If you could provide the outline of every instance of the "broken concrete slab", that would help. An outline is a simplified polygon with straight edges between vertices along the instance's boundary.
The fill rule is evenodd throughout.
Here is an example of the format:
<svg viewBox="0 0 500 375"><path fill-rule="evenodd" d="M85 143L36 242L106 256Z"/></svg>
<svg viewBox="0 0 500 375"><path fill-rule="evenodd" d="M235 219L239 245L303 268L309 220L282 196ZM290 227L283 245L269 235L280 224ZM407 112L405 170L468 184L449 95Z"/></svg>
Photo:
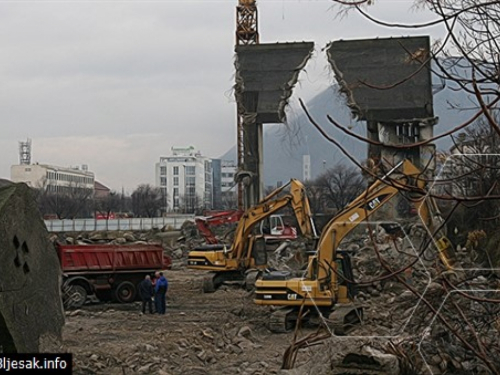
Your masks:
<svg viewBox="0 0 500 375"><path fill-rule="evenodd" d="M347 96L347 104L350 108L353 116L362 120L375 121L386 121L419 118L433 118L432 86L429 57L430 53L430 41L428 36L414 37L388 38L356 40L343 40L332 42L327 47L327 56L341 90Z"/></svg>
<svg viewBox="0 0 500 375"><path fill-rule="evenodd" d="M314 43L310 42L296 42L294 43L271 43L252 45L241 45L236 47L236 58L235 62L236 72L235 95L241 115L252 113L256 114L255 123L278 123L285 122L285 107L296 83L300 72L304 67L312 54Z"/></svg>
<svg viewBox="0 0 500 375"><path fill-rule="evenodd" d="M0 352L37 352L41 349L40 342L46 340L60 337L64 319L60 293L60 280L61 272L56 252L48 238L48 233L36 204L32 191L26 184L8 184L0 189Z"/></svg>
<svg viewBox="0 0 500 375"><path fill-rule="evenodd" d="M330 375L336 374L349 375L396 375L401 374L400 367L398 359L395 355L384 352L383 347L389 343L389 339L381 338L365 338L341 336L333 336L324 342L324 346L322 350L317 350L311 359L308 363L291 370L282 370L279 375L297 375L301 374Z"/></svg>

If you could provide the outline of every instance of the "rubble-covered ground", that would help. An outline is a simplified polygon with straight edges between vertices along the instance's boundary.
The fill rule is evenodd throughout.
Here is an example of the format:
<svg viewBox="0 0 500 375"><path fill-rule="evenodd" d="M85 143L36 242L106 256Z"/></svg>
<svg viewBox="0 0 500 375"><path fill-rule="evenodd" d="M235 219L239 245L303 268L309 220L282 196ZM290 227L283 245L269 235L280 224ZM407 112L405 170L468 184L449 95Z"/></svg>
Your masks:
<svg viewBox="0 0 500 375"><path fill-rule="evenodd" d="M82 309L66 313L62 350L74 353L75 374L298 374L418 374L422 373L487 374L497 367L500 352L497 339L500 327L499 281L495 273L478 271L462 272L455 276L465 280L455 286L468 296L450 292L450 287L436 271L436 250L429 254L419 253L420 244L424 241L425 233L420 226L411 225L399 236L388 235L381 226L360 228L341 248L351 252L355 279L359 282L356 301L364 305L364 322L344 338L316 332L315 328L303 328L296 339L293 334L272 334L266 327L271 308L254 305L252 293L233 285L225 285L211 295L202 293L202 279L206 272L187 269L185 265L189 250L203 242L189 226L180 232L166 230L132 235L106 234L108 240L115 236L114 242L121 243L136 240L161 242L173 261L172 269L166 273L170 283L167 311L165 316L140 314L140 303L130 304L95 303L85 305ZM298 270L306 246L302 240L279 252L269 251L269 264L279 269ZM456 254L462 268L475 268L470 250L462 249ZM95 234L75 241L99 241L103 234ZM411 263L409 268L390 278L391 270L401 270ZM287 371L281 370L284 361L296 369ZM294 341L298 350L285 353ZM440 312L438 318L432 309ZM478 360L478 353L485 360Z"/></svg>
<svg viewBox="0 0 500 375"><path fill-rule="evenodd" d="M213 294L202 294L202 277L204 272L184 269L166 272L170 283L166 315L142 315L140 303L128 304L89 304L79 310L67 311L63 337L64 349L74 354L75 374L268 374L277 373L281 366L283 352L290 343L292 334L280 335L271 334L265 326L267 309L254 305L250 294L242 289L231 286L224 286Z"/></svg>
<svg viewBox="0 0 500 375"><path fill-rule="evenodd" d="M187 222L180 232L168 228L139 233L100 232L92 233L76 233L57 239L71 243L97 243L110 241L117 244L141 241L162 243L166 254L172 258L172 269L165 272L169 282L166 316L141 314L141 303L126 304L94 302L86 304L82 309L66 311L66 322L63 332L63 347L58 349L74 353L75 374L242 374L271 374L280 372L284 352L291 342L294 334L272 334L266 327L270 309L253 304L253 294L236 285L224 285L214 293L203 294L202 283L205 271L186 269L186 262L188 251L205 242ZM299 243L280 254L270 253L272 262L285 268L296 267L298 263L293 255L303 243Z"/></svg>

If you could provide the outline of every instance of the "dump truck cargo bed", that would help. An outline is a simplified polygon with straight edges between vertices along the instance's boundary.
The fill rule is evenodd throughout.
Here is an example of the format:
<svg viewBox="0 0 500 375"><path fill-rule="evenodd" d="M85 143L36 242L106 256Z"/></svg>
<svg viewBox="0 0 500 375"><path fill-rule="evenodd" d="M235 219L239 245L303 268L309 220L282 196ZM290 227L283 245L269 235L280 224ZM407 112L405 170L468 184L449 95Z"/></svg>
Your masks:
<svg viewBox="0 0 500 375"><path fill-rule="evenodd" d="M57 250L63 272L76 272L80 271L91 272L130 270L157 269L163 269L170 268L171 262L169 258L164 256L162 246L158 245L144 244L118 245L96 244L90 245L58 245Z"/></svg>

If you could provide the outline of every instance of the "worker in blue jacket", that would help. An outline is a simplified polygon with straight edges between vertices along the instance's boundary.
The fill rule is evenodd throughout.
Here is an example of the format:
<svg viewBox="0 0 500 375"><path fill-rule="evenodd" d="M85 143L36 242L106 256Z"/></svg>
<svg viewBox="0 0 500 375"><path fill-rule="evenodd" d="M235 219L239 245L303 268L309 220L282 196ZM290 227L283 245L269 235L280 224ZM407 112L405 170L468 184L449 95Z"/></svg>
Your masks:
<svg viewBox="0 0 500 375"><path fill-rule="evenodd" d="M160 272L159 275L160 276L157 280L155 284L155 302L157 313L163 315L166 311L166 294L168 290L168 281L163 274L163 272Z"/></svg>

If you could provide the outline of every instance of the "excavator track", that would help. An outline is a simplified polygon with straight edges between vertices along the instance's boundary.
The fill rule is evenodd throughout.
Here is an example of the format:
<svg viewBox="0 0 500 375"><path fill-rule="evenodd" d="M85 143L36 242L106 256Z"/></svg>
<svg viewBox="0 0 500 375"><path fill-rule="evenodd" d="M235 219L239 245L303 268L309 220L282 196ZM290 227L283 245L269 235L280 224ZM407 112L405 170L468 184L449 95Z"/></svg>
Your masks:
<svg viewBox="0 0 500 375"><path fill-rule="evenodd" d="M245 276L245 289L248 291L253 291L255 288L255 283L260 274L259 270L253 269L251 269L246 271Z"/></svg>
<svg viewBox="0 0 500 375"><path fill-rule="evenodd" d="M354 327L362 323L363 314L362 307L351 304L347 304L345 305L340 305L336 306L334 311L330 314L328 318L329 322L329 326L333 331L337 335L345 335L349 333Z"/></svg>
<svg viewBox="0 0 500 375"><path fill-rule="evenodd" d="M216 288L214 281L214 280L217 275L212 273L209 274L204 276L203 281L203 292L206 293L211 293L215 292Z"/></svg>
<svg viewBox="0 0 500 375"><path fill-rule="evenodd" d="M284 308L276 310L272 313L269 322L269 328L272 332L277 333L284 333L288 332L293 329L296 322L292 320L295 315L293 308Z"/></svg>
<svg viewBox="0 0 500 375"><path fill-rule="evenodd" d="M244 285L244 275L239 271L225 271L221 272L211 272L204 276L203 281L203 293L212 293L216 291L221 285L225 283L232 284L237 284Z"/></svg>

